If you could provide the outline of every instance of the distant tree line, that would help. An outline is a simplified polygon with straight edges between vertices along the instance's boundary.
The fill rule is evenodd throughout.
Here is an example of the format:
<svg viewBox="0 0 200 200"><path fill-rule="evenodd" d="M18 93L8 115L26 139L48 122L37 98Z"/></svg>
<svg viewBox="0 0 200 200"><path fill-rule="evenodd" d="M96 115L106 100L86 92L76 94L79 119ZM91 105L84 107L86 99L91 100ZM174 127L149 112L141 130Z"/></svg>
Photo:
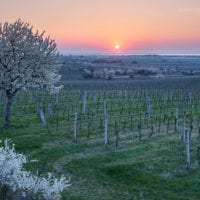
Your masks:
<svg viewBox="0 0 200 200"><path fill-rule="evenodd" d="M142 68L126 69L122 69L120 68L116 69L110 68L112 69L104 68L98 68L98 69L90 67L91 68L84 68L83 71L83 77L87 79L105 79L110 80L114 78L120 77L129 78L133 78L136 76L156 76L160 75L161 77L161 71L160 71L156 68L150 67L152 68Z"/></svg>

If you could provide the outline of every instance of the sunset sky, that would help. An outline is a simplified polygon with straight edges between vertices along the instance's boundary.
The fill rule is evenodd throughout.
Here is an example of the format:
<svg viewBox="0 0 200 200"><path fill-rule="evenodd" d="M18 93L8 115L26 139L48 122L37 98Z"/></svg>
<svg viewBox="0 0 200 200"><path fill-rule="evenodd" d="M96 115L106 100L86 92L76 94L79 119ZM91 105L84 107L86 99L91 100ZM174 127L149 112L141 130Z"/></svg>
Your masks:
<svg viewBox="0 0 200 200"><path fill-rule="evenodd" d="M200 54L200 0L106 0L16 0L0 0L0 22L4 23L5 21L12 22L20 18L24 21L28 22L41 32L45 30L46 34L55 39L61 53L68 54L110 54L114 53L125 54L151 54L155 53L162 54Z"/></svg>

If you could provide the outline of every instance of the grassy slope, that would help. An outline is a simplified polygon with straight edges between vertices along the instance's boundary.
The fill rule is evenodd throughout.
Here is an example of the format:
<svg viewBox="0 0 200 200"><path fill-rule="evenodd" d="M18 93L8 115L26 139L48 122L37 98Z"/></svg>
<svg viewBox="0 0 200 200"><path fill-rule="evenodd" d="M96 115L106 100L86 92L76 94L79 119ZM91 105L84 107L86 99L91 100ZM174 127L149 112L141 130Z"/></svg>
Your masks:
<svg viewBox="0 0 200 200"><path fill-rule="evenodd" d="M184 153L184 148L179 148L179 137L172 136L156 138L140 142L133 143L129 145L121 143L117 149L114 147L114 143L111 141L109 148L105 150L101 139L80 141L76 144L70 141L63 135L54 134L48 137L38 125L34 128L17 128L1 131L1 138L7 137L12 138L18 152L25 152L30 159L39 159L40 162L31 164L30 169L35 171L37 168L41 174L42 172L53 171L58 174L62 173L68 177L70 175L72 185L69 190L63 194L63 199L83 199L87 200L92 199L179 199L200 199L200 194L199 190L200 186L200 171L197 163L192 165L192 169L188 172L184 169L184 156L178 158L177 153L181 154Z"/></svg>
<svg viewBox="0 0 200 200"><path fill-rule="evenodd" d="M28 168L33 171L38 170L40 174L45 174L49 171L58 174L63 174L67 177L71 176L71 181L72 185L69 190L63 193L63 199L96 200L123 199L170 199L200 199L200 172L198 162L196 156L196 147L198 144L195 133L196 129L192 134L195 140L192 151L192 167L190 171L185 171L185 156L184 145L180 143L180 134L175 133L167 136L157 137L152 138L151 140L147 139L140 142L133 142L133 135L124 136L123 141L120 134L120 143L118 148L114 148L114 140L110 140L109 148L106 151L103 144L103 138L89 139L83 139L76 144L74 144L66 131L66 119L59 120L59 125L64 124L61 131L47 135L39 120L35 114L31 115L22 115L12 116L12 123L16 126L5 131L0 129L0 139L11 138L16 145L16 151L25 153L29 159L39 159L39 163L32 163ZM196 80L192 87L199 88L199 82ZM185 82L184 86L190 86L189 82ZM198 111L200 107L195 107ZM173 83L170 87L174 87Z"/></svg>

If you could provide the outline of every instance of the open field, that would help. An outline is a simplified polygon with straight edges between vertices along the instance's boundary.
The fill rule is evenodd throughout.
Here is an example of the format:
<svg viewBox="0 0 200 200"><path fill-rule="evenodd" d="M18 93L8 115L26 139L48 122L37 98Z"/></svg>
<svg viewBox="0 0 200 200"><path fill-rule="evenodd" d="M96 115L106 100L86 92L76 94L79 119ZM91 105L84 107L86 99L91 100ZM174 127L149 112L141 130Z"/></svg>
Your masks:
<svg viewBox="0 0 200 200"><path fill-rule="evenodd" d="M33 172L38 170L41 175L49 171L71 177L71 187L63 193L63 199L83 199L87 200L100 199L173 199L200 199L200 169L198 156L200 116L200 78L180 78L179 79L147 80L115 81L63 81L65 88L57 95L50 95L48 91L31 89L21 92L16 96L12 109L12 127L5 130L1 124L0 139L11 138L18 152L23 152L31 159L37 159L40 161L27 166ZM190 148L191 164L190 169L186 169L186 146L183 133L187 129L190 133ZM3 124L5 98L1 94L0 121ZM43 112L47 124L41 121ZM106 129L108 141L105 145L105 135Z"/></svg>

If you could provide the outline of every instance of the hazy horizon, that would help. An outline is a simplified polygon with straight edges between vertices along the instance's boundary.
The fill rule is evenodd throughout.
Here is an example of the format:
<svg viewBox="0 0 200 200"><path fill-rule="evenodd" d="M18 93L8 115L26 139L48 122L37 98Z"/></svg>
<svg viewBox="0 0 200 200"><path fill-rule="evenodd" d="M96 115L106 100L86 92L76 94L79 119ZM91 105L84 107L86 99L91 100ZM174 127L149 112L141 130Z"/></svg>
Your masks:
<svg viewBox="0 0 200 200"><path fill-rule="evenodd" d="M200 10L200 1L196 0L142 0L138 1L130 0L110 0L106 2L98 0L76 0L72 1L68 0L31 0L27 1L19 0L8 0L6 1L0 0L1 4L0 22L4 23L5 21L12 22L20 18L24 21L29 22L33 27L41 32L45 30L47 36L54 38L58 46L59 51L64 54L155 54L199 54L200 50L200 28L199 24Z"/></svg>

